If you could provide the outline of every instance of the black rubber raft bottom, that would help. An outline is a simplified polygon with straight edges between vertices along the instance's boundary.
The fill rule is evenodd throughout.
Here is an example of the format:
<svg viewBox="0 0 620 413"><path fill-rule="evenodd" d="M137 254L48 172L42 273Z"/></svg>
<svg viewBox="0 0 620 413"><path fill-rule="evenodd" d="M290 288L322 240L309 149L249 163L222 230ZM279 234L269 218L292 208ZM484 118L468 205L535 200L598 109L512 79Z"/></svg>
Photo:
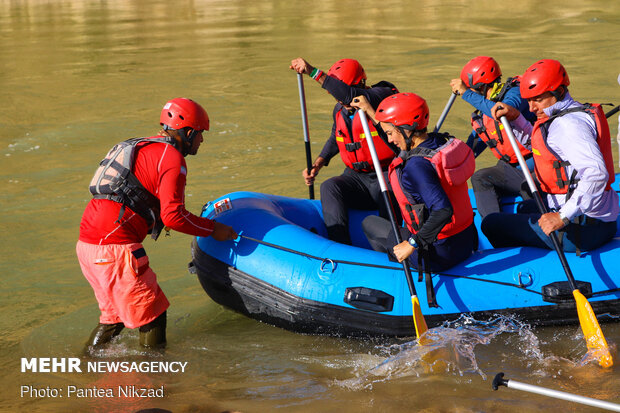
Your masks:
<svg viewBox="0 0 620 413"><path fill-rule="evenodd" d="M414 328L412 316L396 316L330 304L306 299L293 295L266 282L236 269L202 251L194 241L192 245L193 266L204 290L215 302L259 321L299 333L339 336L366 337L372 336L395 337L410 337ZM579 324L575 303L571 301L550 306L540 306L500 309L470 313L478 320L486 320L498 315L509 316L531 325L539 326ZM615 314L620 307L620 299L590 302L596 314ZM428 327L438 326L446 321L459 319L461 313L436 315L424 315Z"/></svg>

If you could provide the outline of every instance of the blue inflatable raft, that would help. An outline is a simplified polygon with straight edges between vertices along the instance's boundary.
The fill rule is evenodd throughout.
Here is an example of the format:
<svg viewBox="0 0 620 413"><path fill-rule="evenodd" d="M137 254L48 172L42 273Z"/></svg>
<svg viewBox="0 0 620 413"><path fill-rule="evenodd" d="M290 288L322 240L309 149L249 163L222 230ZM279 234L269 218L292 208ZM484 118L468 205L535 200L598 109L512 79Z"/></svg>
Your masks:
<svg viewBox="0 0 620 413"><path fill-rule="evenodd" d="M371 250L361 230L361 221L371 212L351 210L350 231L356 246L343 245L327 239L319 201L248 192L234 192L206 204L201 215L234 227L242 235L237 241L219 242L209 237L197 237L192 244L193 267L203 288L215 302L258 320L297 332L346 336L411 336L414 330L410 294L401 264L388 260L387 255ZM533 325L578 324L576 306L556 252L528 247L493 249L480 231L480 249L464 263L431 277L438 307L428 307L425 281L418 279L417 269L412 271L423 314L429 327L458 318L461 313L469 313L482 320L497 314L511 315ZM567 258L575 278L602 322L620 315L620 228L612 241L597 250L581 254L567 253ZM514 210L516 202L506 201L505 210ZM618 175L614 189L618 190Z"/></svg>

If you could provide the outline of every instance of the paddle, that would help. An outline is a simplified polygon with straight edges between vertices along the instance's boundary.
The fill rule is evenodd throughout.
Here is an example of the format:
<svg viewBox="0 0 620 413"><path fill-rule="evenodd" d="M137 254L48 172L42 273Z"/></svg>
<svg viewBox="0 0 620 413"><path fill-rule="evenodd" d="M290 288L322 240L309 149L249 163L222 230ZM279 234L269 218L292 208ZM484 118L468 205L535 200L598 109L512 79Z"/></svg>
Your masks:
<svg viewBox="0 0 620 413"><path fill-rule="evenodd" d="M571 270L562 249L556 232L554 231L550 235L555 250L560 260L576 301L578 316L584 336L585 336L588 349L595 351L595 356L600 356L599 363L602 367L612 367L613 361L608 346L595 314L590 304L577 287ZM507 134L512 147L518 159L519 164L523 172L533 197L541 214L547 213L547 209L534 182L530 171L517 145L516 139L514 135L508 119L503 115L500 119Z"/></svg>
<svg viewBox="0 0 620 413"><path fill-rule="evenodd" d="M603 409L620 412L620 405L613 403L592 398L577 395L570 393L554 390L515 381L514 380L504 379L504 373L498 373L495 377L492 383L493 390L498 390L499 386L503 386L546 396L578 403Z"/></svg>
<svg viewBox="0 0 620 413"><path fill-rule="evenodd" d="M616 106L616 107L610 110L609 112L605 113L606 118L608 118L616 113L620 110L620 106Z"/></svg>
<svg viewBox="0 0 620 413"><path fill-rule="evenodd" d="M305 92L302 74L297 73L298 85L300 101L302 122L304 135L306 157L307 165L307 170L309 174L312 170L311 147L310 149L309 131L308 124L306 103L305 96ZM309 198L314 200L314 184L309 185Z"/></svg>
<svg viewBox="0 0 620 413"><path fill-rule="evenodd" d="M390 199L388 195L387 188L382 171L382 168L378 158L366 116L364 111L361 109L357 111L361 121L366 139L380 186L382 194L395 236L397 244L401 243L401 237L395 221L394 214ZM405 259L402 264L409 289L411 295L413 319L416 332L416 337L419 339L421 335L428 330L420 305L409 267Z"/></svg>
<svg viewBox="0 0 620 413"><path fill-rule="evenodd" d="M438 132L440 129L457 96L457 94L453 92L450 97L443 111L440 116L434 129L433 132Z"/></svg>

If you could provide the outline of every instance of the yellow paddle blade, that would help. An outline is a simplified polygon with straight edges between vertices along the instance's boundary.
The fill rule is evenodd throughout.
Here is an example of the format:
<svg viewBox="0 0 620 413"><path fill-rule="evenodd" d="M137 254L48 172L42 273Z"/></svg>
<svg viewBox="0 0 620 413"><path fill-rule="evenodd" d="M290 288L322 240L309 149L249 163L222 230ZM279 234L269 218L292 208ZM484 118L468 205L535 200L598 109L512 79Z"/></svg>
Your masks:
<svg viewBox="0 0 620 413"><path fill-rule="evenodd" d="M448 361L451 357L447 348L442 346L438 346L437 337L433 338L432 335L424 334L428 331L428 327L422 313L419 301L416 295L412 295L412 300L413 316L417 339L419 345L425 347L426 354L425 352L421 358L424 363L426 373L441 372L447 371L448 367Z"/></svg>
<svg viewBox="0 0 620 413"><path fill-rule="evenodd" d="M613 360L610 351L595 314L590 304L580 291L577 288L573 293L577 306L578 316L588 349L593 351L595 355L599 358L599 365L606 368L613 366Z"/></svg>
<svg viewBox="0 0 620 413"><path fill-rule="evenodd" d="M412 300L413 318L416 331L416 337L418 338L428 330L428 328L421 310L421 307L417 296L413 295L411 298Z"/></svg>

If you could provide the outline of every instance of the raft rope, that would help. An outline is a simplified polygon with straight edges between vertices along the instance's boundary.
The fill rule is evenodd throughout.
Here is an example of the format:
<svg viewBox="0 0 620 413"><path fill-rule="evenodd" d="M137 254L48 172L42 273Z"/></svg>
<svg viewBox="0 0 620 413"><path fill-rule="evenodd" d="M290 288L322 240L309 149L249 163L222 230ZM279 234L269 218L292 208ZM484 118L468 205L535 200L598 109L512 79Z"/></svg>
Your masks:
<svg viewBox="0 0 620 413"><path fill-rule="evenodd" d="M355 265L368 267L385 269L394 270L402 270L402 268L367 263L363 263L325 258L320 257L305 253L285 247L267 242L243 235L240 235L240 237L253 241L257 243L277 249L320 261L325 262L341 263L342 264Z"/></svg>
<svg viewBox="0 0 620 413"><path fill-rule="evenodd" d="M401 272L402 268L374 264L324 258L305 253L281 246L240 234L240 237L263 245L298 255L324 262L328 262L367 267L393 270ZM437 275L455 278L464 278L477 281L490 283L518 288L539 295L544 295L540 292L526 288L525 285L485 279L475 277L435 272ZM600 294L605 292L593 293L596 294Z"/></svg>

